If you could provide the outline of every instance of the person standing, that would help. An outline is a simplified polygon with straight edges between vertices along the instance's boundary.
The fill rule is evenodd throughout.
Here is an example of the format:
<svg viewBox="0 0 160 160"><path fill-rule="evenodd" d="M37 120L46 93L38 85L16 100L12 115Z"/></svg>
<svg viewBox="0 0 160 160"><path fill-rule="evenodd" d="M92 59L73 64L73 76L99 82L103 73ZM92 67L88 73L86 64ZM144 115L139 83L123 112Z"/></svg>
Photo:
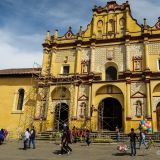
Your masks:
<svg viewBox="0 0 160 160"><path fill-rule="evenodd" d="M33 149L35 149L35 142L36 132L34 128L34 125L30 131L30 135L29 144L29 149L31 146L31 142L33 146Z"/></svg>
<svg viewBox="0 0 160 160"><path fill-rule="evenodd" d="M131 128L131 131L128 136L130 137L130 142L131 152L131 156L135 155L134 156L136 155L136 138L138 141L138 138L136 134L137 133L135 133L133 128Z"/></svg>
<svg viewBox="0 0 160 160"><path fill-rule="evenodd" d="M28 143L30 136L29 128L27 128L24 134L23 140L24 148L22 149L26 150L27 148Z"/></svg>

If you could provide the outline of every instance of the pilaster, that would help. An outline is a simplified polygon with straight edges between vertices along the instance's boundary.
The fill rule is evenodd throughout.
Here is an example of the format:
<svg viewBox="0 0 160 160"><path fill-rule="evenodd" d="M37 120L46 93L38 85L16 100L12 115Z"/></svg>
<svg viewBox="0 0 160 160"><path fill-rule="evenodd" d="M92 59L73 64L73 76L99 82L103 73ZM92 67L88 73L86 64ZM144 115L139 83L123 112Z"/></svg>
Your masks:
<svg viewBox="0 0 160 160"><path fill-rule="evenodd" d="M87 115L89 119L91 117L91 113L92 101L92 84L90 82L89 87L89 94L88 98L89 96L88 101L88 114Z"/></svg>
<svg viewBox="0 0 160 160"><path fill-rule="evenodd" d="M82 52L81 45L77 45L76 52L77 50L76 55L76 73L80 74L81 72L81 62Z"/></svg>
<svg viewBox="0 0 160 160"><path fill-rule="evenodd" d="M148 79L146 82L147 98L147 117L145 118L151 119L151 101L150 88L150 82Z"/></svg>
<svg viewBox="0 0 160 160"><path fill-rule="evenodd" d="M129 51L130 43L128 41L125 45L126 53L126 71L131 71L131 61L129 60L131 60Z"/></svg>
<svg viewBox="0 0 160 160"><path fill-rule="evenodd" d="M75 91L73 96L75 97L74 101L74 105L73 110L72 120L76 120L77 119L77 115L78 101L78 94L79 84L75 82L75 88L74 89Z"/></svg>
<svg viewBox="0 0 160 160"><path fill-rule="evenodd" d="M130 98L131 96L131 83L130 79L127 79L126 86L126 117L127 119L131 119L131 102L130 104L131 100Z"/></svg>
<svg viewBox="0 0 160 160"><path fill-rule="evenodd" d="M95 44L92 44L91 47L91 53L90 57L91 61L90 68L90 72L94 72L94 68L95 60Z"/></svg>
<svg viewBox="0 0 160 160"><path fill-rule="evenodd" d="M146 40L144 42L144 48L145 62L145 70L150 70L149 67L149 60L148 47L149 42Z"/></svg>

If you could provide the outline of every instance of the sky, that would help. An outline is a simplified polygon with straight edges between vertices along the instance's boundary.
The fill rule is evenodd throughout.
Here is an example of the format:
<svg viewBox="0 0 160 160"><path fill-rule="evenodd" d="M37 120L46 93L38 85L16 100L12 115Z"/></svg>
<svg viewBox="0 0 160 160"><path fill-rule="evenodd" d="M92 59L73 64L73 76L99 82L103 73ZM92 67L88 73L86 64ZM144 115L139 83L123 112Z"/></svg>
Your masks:
<svg viewBox="0 0 160 160"><path fill-rule="evenodd" d="M92 9L94 5L101 6L105 6L108 0L0 0L0 69L15 68L27 68L41 66L42 62L42 58L43 52L42 43L44 42L45 34L49 29L52 35L57 28L60 36L67 32L69 26L71 26L74 33L77 33L79 29L79 26L83 26L83 30L85 30L88 23L90 23L92 16ZM160 0L128 0L131 7L133 17L138 20L139 25L143 23L143 18L147 18L147 22L150 26L154 26L160 16ZM120 4L125 2L125 0L117 0L117 3Z"/></svg>

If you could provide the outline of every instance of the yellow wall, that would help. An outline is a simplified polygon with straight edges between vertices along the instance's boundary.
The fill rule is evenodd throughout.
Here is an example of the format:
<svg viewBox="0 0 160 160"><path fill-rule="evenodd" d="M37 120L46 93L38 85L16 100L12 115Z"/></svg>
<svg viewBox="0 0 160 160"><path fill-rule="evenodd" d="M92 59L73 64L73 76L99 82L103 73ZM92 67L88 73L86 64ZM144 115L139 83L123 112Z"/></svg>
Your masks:
<svg viewBox="0 0 160 160"><path fill-rule="evenodd" d="M34 91L33 90L33 85L31 81L33 79L29 78L22 78L16 77L18 78L9 77L7 78L0 78L0 92L1 90L0 99L0 106L1 110L0 115L0 126L1 128L5 128L9 131L10 135L15 137L15 135L18 136L17 134L22 133L24 130L26 126L27 128L29 124L30 126L30 122L27 122L31 120L30 116L32 112L34 106L32 105L35 105L33 99L35 95ZM16 109L17 105L18 93L18 89L19 89L22 88L26 91L25 92L23 107L23 110L21 111L17 111ZM32 95L33 93L34 95L34 96ZM24 113L27 112L29 113ZM29 112L28 110L29 108Z"/></svg>

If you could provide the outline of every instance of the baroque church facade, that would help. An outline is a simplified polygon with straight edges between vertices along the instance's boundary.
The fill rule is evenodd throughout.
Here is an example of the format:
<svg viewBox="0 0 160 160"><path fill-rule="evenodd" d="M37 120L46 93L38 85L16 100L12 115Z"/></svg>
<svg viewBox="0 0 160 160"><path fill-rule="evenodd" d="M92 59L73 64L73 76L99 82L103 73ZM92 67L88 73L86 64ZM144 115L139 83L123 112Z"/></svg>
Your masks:
<svg viewBox="0 0 160 160"><path fill-rule="evenodd" d="M70 26L65 35L60 37L57 29L52 36L48 30L43 46L43 63L41 68L27 69L13 69L0 71L0 88L4 94L0 95L1 102L0 127L6 128L11 131L16 130L20 132L28 126L34 125L38 131L57 130L61 130L64 123L68 124L70 128L74 127L81 128L87 127L93 131L109 130L114 131L117 126L127 134L131 127L138 128L140 121L144 119L151 122L153 132L160 130L160 17L154 26L150 27L144 18L144 25L139 25L136 20L132 17L130 6L128 2L119 5L114 1L110 1L103 7L94 6L92 19L85 30L80 27L79 32L74 34Z"/></svg>

